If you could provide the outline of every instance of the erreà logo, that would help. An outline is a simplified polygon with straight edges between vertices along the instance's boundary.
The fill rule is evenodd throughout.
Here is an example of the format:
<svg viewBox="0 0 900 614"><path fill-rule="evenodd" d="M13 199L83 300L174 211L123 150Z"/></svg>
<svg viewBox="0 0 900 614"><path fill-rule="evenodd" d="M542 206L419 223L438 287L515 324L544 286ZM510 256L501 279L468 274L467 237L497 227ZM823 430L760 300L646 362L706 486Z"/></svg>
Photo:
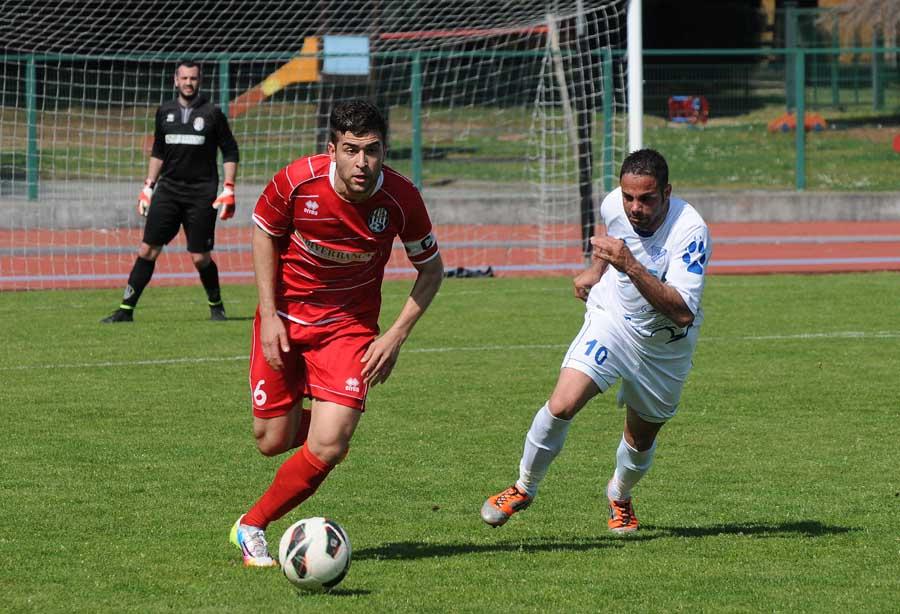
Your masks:
<svg viewBox="0 0 900 614"><path fill-rule="evenodd" d="M313 200L309 200L304 203L304 213L311 215L317 215L318 213L319 204Z"/></svg>
<svg viewBox="0 0 900 614"><path fill-rule="evenodd" d="M359 384L359 380L355 378L351 377L346 380L345 385L345 390L349 392L356 392L358 393L360 389Z"/></svg>
<svg viewBox="0 0 900 614"><path fill-rule="evenodd" d="M655 263L659 263L667 254L667 249L657 246L651 246L648 251L652 261Z"/></svg>

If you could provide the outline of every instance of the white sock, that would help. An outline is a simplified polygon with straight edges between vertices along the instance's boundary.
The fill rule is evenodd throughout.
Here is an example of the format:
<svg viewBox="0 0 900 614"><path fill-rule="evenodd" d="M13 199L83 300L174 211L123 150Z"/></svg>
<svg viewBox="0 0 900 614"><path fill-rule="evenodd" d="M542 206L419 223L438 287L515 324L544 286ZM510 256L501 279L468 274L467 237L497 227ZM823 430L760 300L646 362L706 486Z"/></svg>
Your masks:
<svg viewBox="0 0 900 614"><path fill-rule="evenodd" d="M565 441L571 421L558 418L552 415L546 402L543 407L536 413L531 426L526 435L523 454L520 463L520 476L516 484L518 488L532 497L536 495L539 484L546 474L551 463L561 450Z"/></svg>
<svg viewBox="0 0 900 614"><path fill-rule="evenodd" d="M648 450L640 452L629 445L623 435L616 453L617 464L615 472L607 487L607 497L614 500L625 500L630 498L632 489L649 469L651 467L656 446L656 439Z"/></svg>

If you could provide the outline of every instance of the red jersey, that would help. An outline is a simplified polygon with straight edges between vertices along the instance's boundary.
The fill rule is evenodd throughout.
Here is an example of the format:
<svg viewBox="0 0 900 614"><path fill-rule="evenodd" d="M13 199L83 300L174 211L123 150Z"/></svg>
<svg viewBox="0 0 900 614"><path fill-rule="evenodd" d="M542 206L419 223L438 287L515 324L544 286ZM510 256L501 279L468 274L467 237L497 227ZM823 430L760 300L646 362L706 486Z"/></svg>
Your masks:
<svg viewBox="0 0 900 614"><path fill-rule="evenodd" d="M328 154L298 158L277 173L264 190L254 209L253 218L256 224L269 235L280 238L276 284L276 306L282 315L302 324L324 324L345 318L352 318L376 325L381 303L381 285L395 236L401 238L411 263L422 264L435 257L439 253L429 216L419 192L411 182L385 165L371 197L359 204L344 200L334 189L334 167Z"/></svg>

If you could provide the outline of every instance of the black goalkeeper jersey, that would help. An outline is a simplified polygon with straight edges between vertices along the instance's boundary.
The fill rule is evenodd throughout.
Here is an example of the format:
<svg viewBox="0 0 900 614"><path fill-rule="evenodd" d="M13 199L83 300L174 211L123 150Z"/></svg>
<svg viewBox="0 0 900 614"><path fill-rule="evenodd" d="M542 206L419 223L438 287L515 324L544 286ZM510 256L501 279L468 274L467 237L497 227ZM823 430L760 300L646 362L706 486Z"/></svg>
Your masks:
<svg viewBox="0 0 900 614"><path fill-rule="evenodd" d="M164 161L159 178L170 188L187 192L215 190L218 185L217 149L221 149L224 162L239 162L238 146L224 114L203 95L198 95L191 106L189 115L176 99L160 106L156 113L154 141L151 155Z"/></svg>

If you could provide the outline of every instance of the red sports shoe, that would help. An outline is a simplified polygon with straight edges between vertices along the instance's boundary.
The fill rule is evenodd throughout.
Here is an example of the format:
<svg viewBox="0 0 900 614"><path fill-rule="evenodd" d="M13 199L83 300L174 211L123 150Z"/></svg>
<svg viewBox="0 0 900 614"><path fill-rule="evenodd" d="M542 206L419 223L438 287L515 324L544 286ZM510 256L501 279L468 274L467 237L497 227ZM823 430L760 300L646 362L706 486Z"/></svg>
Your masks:
<svg viewBox="0 0 900 614"><path fill-rule="evenodd" d="M481 516L484 522L494 527L501 527L514 514L527 508L534 499L518 489L515 484L500 493L487 499L481 509Z"/></svg>

